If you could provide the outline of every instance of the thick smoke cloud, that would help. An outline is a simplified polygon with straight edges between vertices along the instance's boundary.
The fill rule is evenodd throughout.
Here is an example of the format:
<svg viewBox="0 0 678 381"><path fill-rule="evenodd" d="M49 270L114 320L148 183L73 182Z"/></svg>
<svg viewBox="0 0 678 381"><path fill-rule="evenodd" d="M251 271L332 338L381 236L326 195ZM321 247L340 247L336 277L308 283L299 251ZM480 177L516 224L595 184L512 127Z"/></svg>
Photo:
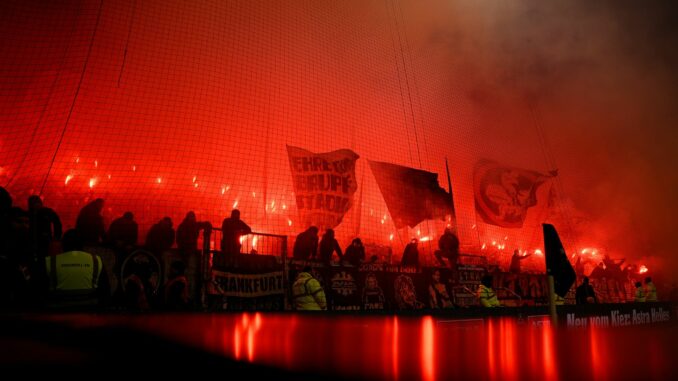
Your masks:
<svg viewBox="0 0 678 381"><path fill-rule="evenodd" d="M534 135L537 124L545 135L548 153L560 171L561 194L568 206L566 216L576 232L579 247L600 245L613 256L639 260L670 272L676 268L675 239L675 219L678 209L675 193L678 183L675 148L678 142L676 130L678 89L678 15L675 2L593 1L514 1L510 2L442 1L437 3L435 12L423 11L413 4L407 9L413 13L411 33L419 38L419 49L436 51L439 65L446 65L449 74L441 94L463 86L463 98L475 112L480 123L473 136L488 147L488 155L496 154L500 159L527 164L543 160L537 147L519 152L504 148L507 128L517 137Z"/></svg>
<svg viewBox="0 0 678 381"><path fill-rule="evenodd" d="M275 138L286 144L302 133L299 141L319 151L348 147L373 160L392 161L444 174L444 156L449 158L463 243L473 236L472 165L482 157L533 170L559 169L559 196L565 212L553 217L565 239L576 247L601 246L614 257L623 257L671 272L678 267L674 241L674 215L678 214L676 161L678 98L678 15L673 1L584 1L373 0L348 2L322 1L276 3L216 2L199 5L182 2L140 2L132 24L132 2L105 2L85 86L68 132L85 141L108 126L140 138L127 140L121 133L114 136L126 148L125 159L146 161L155 170L164 159L148 152L168 147L165 140L196 141L190 125L172 130L173 139L137 119L132 126L127 116L141 113L158 125L199 120L204 140L199 151L173 151L177 161L173 174L192 187L194 162L211 161L206 174L218 186L236 153L212 158L212 152L229 152L222 144L247 140L261 152L272 152L271 163L285 161L284 144L275 145L242 127L225 133L224 122L261 132L270 124ZM0 111L0 154L14 160L14 150L30 153L26 176L42 180L62 128L87 54L100 2L28 1L0 6L0 30L5 37L0 45ZM40 149L26 152L30 139L13 140L15 135L41 125ZM270 184L282 195L287 177L286 167ZM205 207L213 211L226 205L190 190L195 200L211 200ZM64 146L56 162L61 170L71 169ZM310 133L326 125L342 134L321 136ZM263 161L255 161L247 176L265 173ZM44 103L51 105L51 117L37 123ZM149 93L161 96L153 102L139 103ZM241 186L251 192L259 177ZM0 177L17 170L16 165L0 171ZM129 39L129 51L123 71L122 59ZM56 102L49 102L53 82ZM108 116L110 104L120 109ZM107 145L110 157L120 154ZM182 200L187 191L178 187Z"/></svg>

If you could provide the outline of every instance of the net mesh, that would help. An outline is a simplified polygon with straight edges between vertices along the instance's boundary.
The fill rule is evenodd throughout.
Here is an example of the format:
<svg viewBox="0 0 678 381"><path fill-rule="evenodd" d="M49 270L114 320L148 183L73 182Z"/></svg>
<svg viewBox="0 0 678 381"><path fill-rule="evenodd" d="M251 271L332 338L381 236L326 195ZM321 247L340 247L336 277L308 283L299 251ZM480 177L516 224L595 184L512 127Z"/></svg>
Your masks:
<svg viewBox="0 0 678 381"><path fill-rule="evenodd" d="M412 229L395 229L384 200L365 159L393 163L437 173L442 187L447 188L445 157L449 159L459 234L464 250L479 251L494 240L507 243L506 251L519 247L530 250L541 245L538 215L519 230L491 227L477 220L473 205L473 166L479 158L488 157L538 170L547 169L523 152L540 144L536 134L515 135L516 126L487 127L489 118L471 110L463 64L447 53L442 55L436 41L426 44L416 26L425 22L416 11L416 2L384 1L204 1L200 2L125 0L117 1L23 1L2 5L0 28L4 40L0 47L0 180L21 206L30 194L42 194L45 204L58 211L66 228L74 226L77 213L86 202L99 197L106 199L104 215L108 222L130 209L139 223L142 238L149 226L168 215L178 224L189 209L217 227L235 206L254 231L293 236L307 228L299 225L286 144L321 153L346 148L360 155L356 169L358 184L355 203L335 230L343 248L359 235L365 243L391 247L398 255L411 236L423 237L427 251L435 247L446 221L427 221Z"/></svg>

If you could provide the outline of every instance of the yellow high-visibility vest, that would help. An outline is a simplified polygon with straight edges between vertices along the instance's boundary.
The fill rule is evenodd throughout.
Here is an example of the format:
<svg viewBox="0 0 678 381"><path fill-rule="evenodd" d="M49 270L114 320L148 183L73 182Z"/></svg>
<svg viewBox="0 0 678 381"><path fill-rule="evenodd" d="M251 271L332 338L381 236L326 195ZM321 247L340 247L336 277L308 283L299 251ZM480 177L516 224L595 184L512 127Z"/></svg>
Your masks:
<svg viewBox="0 0 678 381"><path fill-rule="evenodd" d="M324 310L327 308L325 295L323 290L318 281L312 277L308 272L301 272L298 276L293 285L293 294L296 310Z"/></svg>
<svg viewBox="0 0 678 381"><path fill-rule="evenodd" d="M658 301L657 296L656 286L652 283L654 282L650 282L646 284L646 301L649 302L656 302Z"/></svg>
<svg viewBox="0 0 678 381"><path fill-rule="evenodd" d="M480 302L483 307L499 307L501 306L495 293L492 289L481 284L478 290L478 295Z"/></svg>
<svg viewBox="0 0 678 381"><path fill-rule="evenodd" d="M561 297L560 295L556 294L554 299L555 305L564 305L565 303L565 298Z"/></svg>
<svg viewBox="0 0 678 381"><path fill-rule="evenodd" d="M67 304L73 304L84 305L97 304L96 292L103 267L102 259L96 255L80 251L70 251L54 256L49 256L45 258L45 264L50 283L49 290L50 297L55 300L63 301Z"/></svg>

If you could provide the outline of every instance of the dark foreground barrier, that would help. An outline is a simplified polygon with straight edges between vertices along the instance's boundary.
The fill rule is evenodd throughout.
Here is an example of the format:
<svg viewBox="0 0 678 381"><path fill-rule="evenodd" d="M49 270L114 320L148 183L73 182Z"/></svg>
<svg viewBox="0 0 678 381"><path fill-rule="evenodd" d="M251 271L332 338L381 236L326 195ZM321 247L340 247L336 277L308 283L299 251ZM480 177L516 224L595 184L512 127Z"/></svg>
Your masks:
<svg viewBox="0 0 678 381"><path fill-rule="evenodd" d="M241 255L234 256L217 268L207 269L206 299L210 310L255 310L270 311L291 309L289 290L299 269L308 266L325 291L329 311L394 311L447 309L476 306L478 302L475 293L481 278L488 271L482 266L473 264L461 265L454 271L448 268L415 268L379 263L364 264L356 266L327 265L321 262L284 259L277 256ZM505 306L543 306L547 300L546 278L542 275L532 274L509 274L497 272L492 274L498 294Z"/></svg>
<svg viewBox="0 0 678 381"><path fill-rule="evenodd" d="M327 265L321 262L292 260L283 256L284 248L271 255L266 254L268 247L279 248L285 246L274 242L273 236L257 239L257 245L263 252L256 254L240 254L222 260L221 266L212 269L210 257L203 258L198 254L188 259L187 272L190 292L196 308L211 311L283 311L292 309L290 290L297 270L310 265L313 274L320 282L326 294L329 311L397 312L404 311L448 312L460 316L478 308L477 289L483 274L493 274L493 287L504 307L538 307L547 305L547 283L544 274L516 274L497 271L489 272L482 257L462 256L456 269L432 267L410 268L382 263L368 263L356 267L348 265ZM622 326L662 322L675 319L677 312L667 303L623 303L623 298L606 298L604 292L609 289L609 282L596 282L600 301L615 303L573 307L575 285L566 298L566 305L558 307L559 323L574 327L590 325ZM126 259L141 255L149 256L155 264L159 284L166 282L169 266L174 261L182 259L177 250L169 250L158 256L143 250L135 250ZM91 248L91 251L102 256L114 291L127 272L124 259L120 264L116 264L116 252L107 248ZM522 308L517 311L492 312L483 310L470 315L518 314L527 316L547 314L543 308L535 308L534 312Z"/></svg>

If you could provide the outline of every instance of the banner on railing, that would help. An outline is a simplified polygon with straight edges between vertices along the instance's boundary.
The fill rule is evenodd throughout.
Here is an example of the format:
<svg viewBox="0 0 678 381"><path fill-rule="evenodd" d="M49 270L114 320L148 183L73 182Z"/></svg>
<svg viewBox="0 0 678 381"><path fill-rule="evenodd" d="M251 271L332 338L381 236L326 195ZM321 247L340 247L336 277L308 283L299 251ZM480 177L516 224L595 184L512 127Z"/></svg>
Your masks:
<svg viewBox="0 0 678 381"><path fill-rule="evenodd" d="M548 284L546 274L518 274L501 272L493 273L493 285L496 289L497 295L500 299L516 299L520 297L523 304L533 305L536 303L540 303L544 304L548 302Z"/></svg>
<svg viewBox="0 0 678 381"><path fill-rule="evenodd" d="M473 286L477 287L481 282L481 278L485 275L487 271L485 267L472 265L459 265L457 269L458 283L461 285Z"/></svg>
<svg viewBox="0 0 678 381"><path fill-rule="evenodd" d="M560 320L564 322L567 327L584 328L592 326L614 327L644 325L649 324L664 323L676 319L675 314L671 307L670 303L625 303L623 304L597 304L560 309L558 313Z"/></svg>
<svg viewBox="0 0 678 381"><path fill-rule="evenodd" d="M211 284L214 288L213 293L225 296L246 297L259 297L273 295L280 295L284 294L283 272L279 271L257 274L239 274L235 273L218 271L214 270L212 273L213 278Z"/></svg>
<svg viewBox="0 0 678 381"><path fill-rule="evenodd" d="M329 305L332 310L415 310L429 307L425 281L426 276L422 273L412 269L404 269L399 266L383 265L385 266L364 265L358 268L331 268L324 273L326 288L329 292Z"/></svg>
<svg viewBox="0 0 678 381"><path fill-rule="evenodd" d="M240 310L282 310L285 295L291 298L289 290L297 272L303 268L310 267L311 273L320 283L325 293L329 310L392 311L400 310L443 309L479 305L475 294L481 279L488 272L484 266L461 265L454 271L448 268L414 268L382 263L371 263L358 266L327 266L321 262L289 260L289 273L285 282L283 266L272 257L243 255L235 258L229 267L221 270L212 270L207 293L213 297L224 297L216 301L223 304L217 309ZM519 274L492 272L493 284L498 296L504 305L533 305L546 303L548 294L546 278L544 274Z"/></svg>
<svg viewBox="0 0 678 381"><path fill-rule="evenodd" d="M363 264L359 267L345 266L334 266L326 267L317 262L292 260L290 265L297 268L308 266L312 267L311 273L319 281L325 292L330 310L404 310L453 308L455 306L471 306L479 305L475 293L482 277L488 273L486 267L470 265L459 266L456 271L446 268L425 268L419 269L379 263L373 264ZM547 300L548 290L545 274L517 274L493 272L493 284L502 303L508 306L545 304Z"/></svg>

